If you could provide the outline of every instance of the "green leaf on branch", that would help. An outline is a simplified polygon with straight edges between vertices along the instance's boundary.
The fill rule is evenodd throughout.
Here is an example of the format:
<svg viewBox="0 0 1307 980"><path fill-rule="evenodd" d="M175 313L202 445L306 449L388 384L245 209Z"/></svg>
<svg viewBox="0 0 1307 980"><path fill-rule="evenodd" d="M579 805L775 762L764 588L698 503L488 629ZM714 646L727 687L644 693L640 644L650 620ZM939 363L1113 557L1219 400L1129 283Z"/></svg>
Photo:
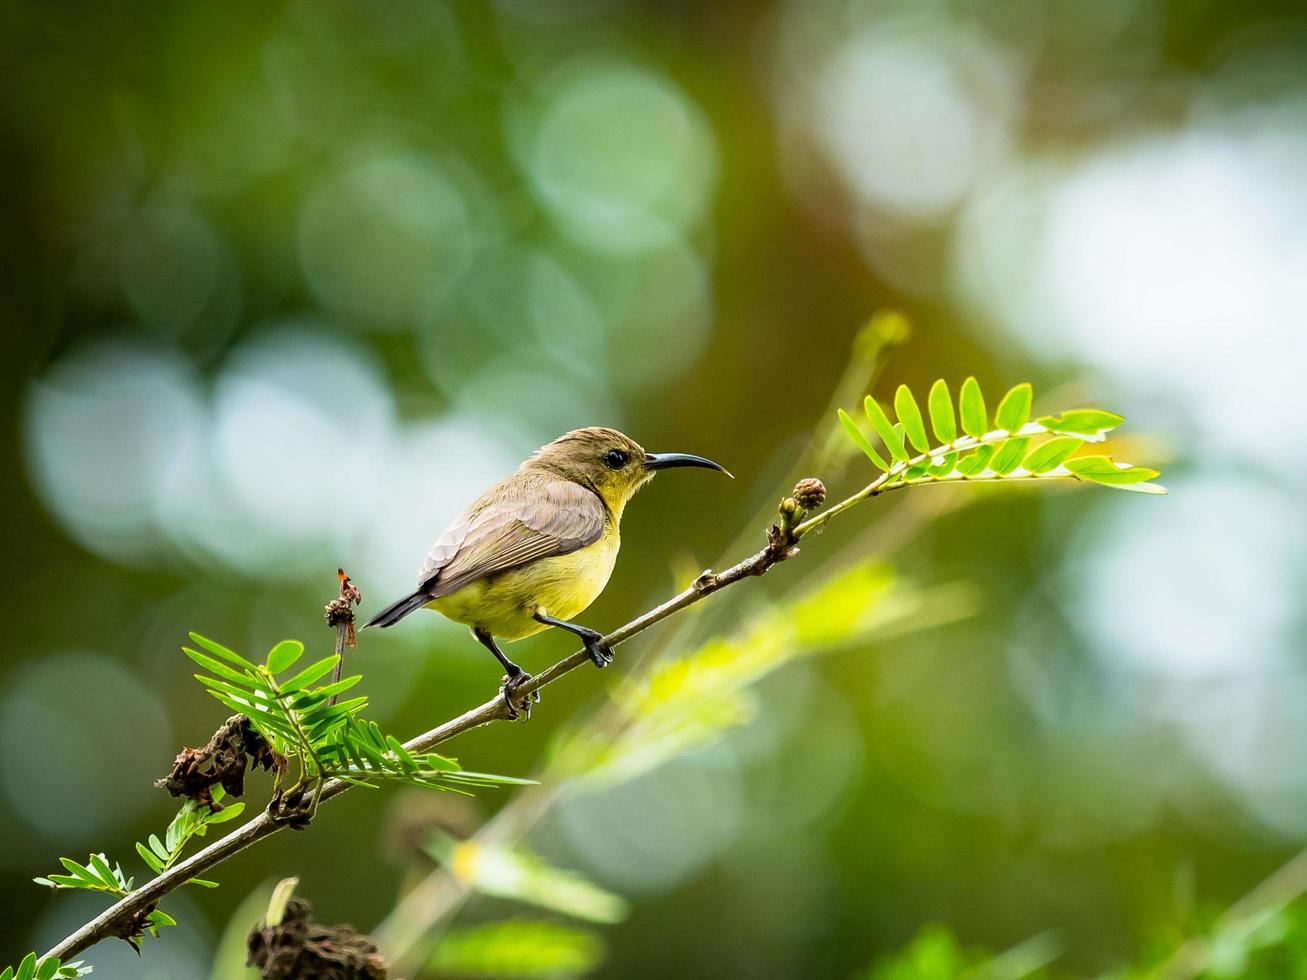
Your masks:
<svg viewBox="0 0 1307 980"><path fill-rule="evenodd" d="M283 640L273 647L267 657L267 669L273 674L280 674L295 664L304 653L304 644L294 640Z"/></svg>
<svg viewBox="0 0 1307 980"><path fill-rule="evenodd" d="M927 403L933 431L940 443L931 445L917 401L908 387L901 384L894 395L899 421L892 424L882 407L868 396L863 404L868 417L893 459L887 464L843 409L839 415L851 437L883 472L867 490L876 493L896 487L960 480L994 481L1071 479L1156 495L1166 490L1151 481L1159 472L1149 468L1117 463L1106 456L1074 456L1085 441L1097 441L1123 421L1120 415L1097 409L1078 409L1030 421L1034 393L1029 383L1016 384L1000 399L991 430L982 389L974 377L968 377L960 387L959 406L962 436L955 423L952 397L944 380L933 382ZM920 455L909 456L909 446Z"/></svg>
<svg viewBox="0 0 1307 980"><path fill-rule="evenodd" d="M1026 459L1023 465L1030 472L1038 474L1050 471L1065 463L1085 442L1082 438L1067 436L1060 436L1048 440L1035 449Z"/></svg>
<svg viewBox="0 0 1307 980"><path fill-rule="evenodd" d="M235 820L244 812L245 804L238 801L214 810L193 800L186 800L169 825L162 840L155 834L151 834L145 842L136 842L135 849L139 857L155 875L163 874L178 862L190 841L205 836L209 827ZM220 784L212 787L212 798L216 804L226 795ZM189 883L205 887L216 887L218 883L192 878ZM159 920L158 924L169 925L176 923Z"/></svg>
<svg viewBox="0 0 1307 980"><path fill-rule="evenodd" d="M874 447L848 413L841 408L837 413L841 423L854 442L875 466L883 471L888 471L889 465Z"/></svg>
<svg viewBox="0 0 1307 980"><path fill-rule="evenodd" d="M340 658L333 654L314 663L280 685L283 691L295 691L303 689L314 683L330 673L335 667Z"/></svg>
<svg viewBox="0 0 1307 980"><path fill-rule="evenodd" d="M1164 489L1148 482L1159 475L1158 471L1152 469L1114 461L1106 456L1099 455L1074 458L1066 462L1066 469L1079 478L1106 486L1148 493L1165 493Z"/></svg>
<svg viewBox="0 0 1307 980"><path fill-rule="evenodd" d="M995 452L995 445L981 445L976 451L963 458L957 466L957 472L966 477L973 477L978 475L986 469Z"/></svg>
<svg viewBox="0 0 1307 980"><path fill-rule="evenodd" d="M931 387L928 398L928 408L934 433L937 439L943 444L951 443L958 436L952 398L947 383L942 379L938 379Z"/></svg>
<svg viewBox="0 0 1307 980"><path fill-rule="evenodd" d="M54 957L44 957L38 958L36 952L31 952L15 967L6 967L0 971L0 980L69 980L90 974L93 968L79 961L64 963Z"/></svg>
<svg viewBox="0 0 1307 980"><path fill-rule="evenodd" d="M68 874L52 874L32 879L38 884L54 889L79 889L104 892L121 897L132 889L133 879L126 877L119 865L110 866L104 854L91 854L85 866L65 856L59 859Z"/></svg>
<svg viewBox="0 0 1307 980"><path fill-rule="evenodd" d="M961 425L964 432L976 438L980 438L986 433L988 426L985 402L979 385L974 377L968 377L962 384L960 394L960 409Z"/></svg>
<svg viewBox="0 0 1307 980"><path fill-rule="evenodd" d="M919 407L908 385L901 384L895 392L895 410L907 438L915 449L921 452L926 452L930 446Z"/></svg>
<svg viewBox="0 0 1307 980"><path fill-rule="evenodd" d="M869 395L864 398L864 411L888 451L896 461L905 461L909 458L906 449L901 432L892 424L884 411L873 397Z"/></svg>
<svg viewBox="0 0 1307 980"><path fill-rule="evenodd" d="M189 636L193 642L202 647L211 654L236 666L251 671L255 670L255 665L229 649L195 632L191 632Z"/></svg>
<svg viewBox="0 0 1307 980"><path fill-rule="evenodd" d="M1013 434L1017 434L1029 419L1032 400L1032 387L1028 382L1014 386L1004 397L996 410L995 421L996 427Z"/></svg>
<svg viewBox="0 0 1307 980"><path fill-rule="evenodd" d="M1048 416L1038 419L1038 423L1049 432L1057 434L1078 436L1089 441L1099 441L1105 437L1106 433L1120 426L1124 420L1123 416L1097 409L1080 409L1065 412L1058 416Z"/></svg>
<svg viewBox="0 0 1307 980"><path fill-rule="evenodd" d="M1025 456L1029 441L1029 437L1019 437L1001 444L989 466L996 475L1003 476L1010 474L1020 466Z"/></svg>

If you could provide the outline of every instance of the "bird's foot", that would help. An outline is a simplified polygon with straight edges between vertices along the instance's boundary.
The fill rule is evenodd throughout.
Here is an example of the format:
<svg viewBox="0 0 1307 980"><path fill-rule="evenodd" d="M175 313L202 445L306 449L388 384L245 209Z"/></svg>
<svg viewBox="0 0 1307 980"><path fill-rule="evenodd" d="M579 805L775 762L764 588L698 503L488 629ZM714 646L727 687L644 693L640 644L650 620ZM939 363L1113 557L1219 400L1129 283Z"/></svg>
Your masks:
<svg viewBox="0 0 1307 980"><path fill-rule="evenodd" d="M512 721L520 719L529 721L532 705L540 702L540 693L536 691L519 697L516 693L518 688L531 679L531 674L520 670L517 674L504 676L501 686L501 694L505 702L508 713L508 720Z"/></svg>
<svg viewBox="0 0 1307 980"><path fill-rule="evenodd" d="M601 669L611 665L615 659L610 646L601 634L596 633L591 637L583 638L584 647L594 664Z"/></svg>

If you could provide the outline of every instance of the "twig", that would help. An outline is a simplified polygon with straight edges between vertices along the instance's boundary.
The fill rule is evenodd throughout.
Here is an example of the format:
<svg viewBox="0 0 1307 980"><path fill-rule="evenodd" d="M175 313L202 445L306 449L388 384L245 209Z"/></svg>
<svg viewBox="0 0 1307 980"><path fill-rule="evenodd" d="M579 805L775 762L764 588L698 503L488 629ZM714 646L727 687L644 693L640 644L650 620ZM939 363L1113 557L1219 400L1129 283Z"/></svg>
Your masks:
<svg viewBox="0 0 1307 980"><path fill-rule="evenodd" d="M284 826L265 812L136 889L51 948L45 955L65 960L118 933L122 923L133 919L141 910L154 905L174 889L256 843L280 831ZM762 575L781 562L798 554L799 526L785 533L773 526L766 548L720 573L707 571L686 589L665 602L605 636L610 647L618 645L680 611L735 583ZM406 751L421 754L467 731L510 717L504 699L497 694L492 699L404 743ZM580 650L536 674L519 688L520 694L529 695L592 661L587 651ZM349 783L332 778L322 785L319 800L325 802L351 788Z"/></svg>
<svg viewBox="0 0 1307 980"><path fill-rule="evenodd" d="M332 685L340 680L343 668L345 647L357 649L357 638L354 624L355 618L352 606L361 604L362 594L342 568L338 568L339 596L328 603L325 608L326 624L336 630L335 652L338 659L332 672L331 681ZM339 695L333 695L328 703L335 705Z"/></svg>

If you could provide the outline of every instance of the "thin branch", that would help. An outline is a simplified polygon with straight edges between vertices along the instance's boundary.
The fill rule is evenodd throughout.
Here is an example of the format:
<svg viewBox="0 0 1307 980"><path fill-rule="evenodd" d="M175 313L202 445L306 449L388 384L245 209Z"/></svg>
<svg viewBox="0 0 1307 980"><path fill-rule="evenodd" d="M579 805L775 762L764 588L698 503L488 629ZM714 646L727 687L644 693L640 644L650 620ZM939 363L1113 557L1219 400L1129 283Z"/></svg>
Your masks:
<svg viewBox="0 0 1307 980"><path fill-rule="evenodd" d="M130 921L145 908L152 907L171 891L254 844L280 831L283 826L264 813L133 891L50 949L45 955L65 960L120 932L120 923ZM611 647L629 639L670 616L739 581L763 575L775 565L797 554L797 535L781 541L774 533L767 547L721 573L705 572L689 588L604 637ZM414 753L425 752L459 735L498 720L508 720L507 707L502 697L498 696L406 742L405 749ZM591 661L588 653L581 649L533 676L519 690L524 696L538 690ZM321 787L320 801L329 800L351 788L349 783L332 778Z"/></svg>
<svg viewBox="0 0 1307 980"><path fill-rule="evenodd" d="M326 624L336 630L335 654L338 658L331 674L331 683L335 685L341 678L346 647L357 648L357 644L353 606L361 603L362 599L361 593L342 568L338 568L339 595L325 606ZM339 695L332 695L329 703L333 705L337 702Z"/></svg>

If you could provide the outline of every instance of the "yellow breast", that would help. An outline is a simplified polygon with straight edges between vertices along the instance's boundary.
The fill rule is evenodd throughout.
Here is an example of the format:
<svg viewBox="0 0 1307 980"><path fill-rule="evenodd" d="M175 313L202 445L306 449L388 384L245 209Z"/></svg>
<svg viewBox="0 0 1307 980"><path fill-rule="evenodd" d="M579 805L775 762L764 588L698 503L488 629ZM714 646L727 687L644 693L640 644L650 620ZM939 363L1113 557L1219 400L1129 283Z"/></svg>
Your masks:
<svg viewBox="0 0 1307 980"><path fill-rule="evenodd" d="M546 628L531 617L538 611L555 618L569 620L583 612L605 588L613 569L620 544L619 532L611 523L601 538L594 543L569 554L537 560L526 565L470 584L451 594L434 600L426 606L454 621L484 630L498 638L513 640L537 633Z"/></svg>

